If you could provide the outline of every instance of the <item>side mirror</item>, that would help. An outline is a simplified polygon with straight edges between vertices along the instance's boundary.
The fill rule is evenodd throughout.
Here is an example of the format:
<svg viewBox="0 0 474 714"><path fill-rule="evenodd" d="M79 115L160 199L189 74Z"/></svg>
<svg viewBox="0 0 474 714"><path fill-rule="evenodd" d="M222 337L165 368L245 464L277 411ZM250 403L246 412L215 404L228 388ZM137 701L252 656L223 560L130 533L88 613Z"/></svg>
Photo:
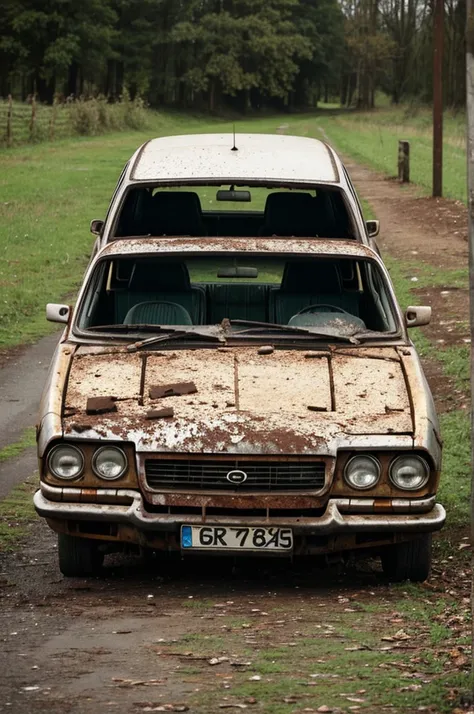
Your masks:
<svg viewBox="0 0 474 714"><path fill-rule="evenodd" d="M104 225L104 221L100 219L93 219L90 224L90 231L92 234L100 236L103 230Z"/></svg>
<svg viewBox="0 0 474 714"><path fill-rule="evenodd" d="M69 320L70 312L70 308L68 305L48 303L46 307L46 319L49 321L59 323L63 323L67 324Z"/></svg>
<svg viewBox="0 0 474 714"><path fill-rule="evenodd" d="M368 236L372 238L378 236L380 231L380 224L379 220L370 220L366 221L366 226L368 234Z"/></svg>
<svg viewBox="0 0 474 714"><path fill-rule="evenodd" d="M405 313L405 323L407 328L416 327L430 324L431 318L432 310L430 306L408 306Z"/></svg>

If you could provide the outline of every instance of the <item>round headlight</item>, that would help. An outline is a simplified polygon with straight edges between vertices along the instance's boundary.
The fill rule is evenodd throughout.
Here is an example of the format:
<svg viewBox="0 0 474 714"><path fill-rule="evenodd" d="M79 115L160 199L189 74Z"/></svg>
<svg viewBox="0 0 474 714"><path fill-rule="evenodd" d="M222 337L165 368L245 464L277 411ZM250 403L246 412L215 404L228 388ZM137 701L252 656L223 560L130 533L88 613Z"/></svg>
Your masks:
<svg viewBox="0 0 474 714"><path fill-rule="evenodd" d="M362 490L371 488L379 481L381 470L380 464L376 458L368 455L353 456L348 462L345 468L344 477L347 483L353 488Z"/></svg>
<svg viewBox="0 0 474 714"><path fill-rule="evenodd" d="M100 448L95 452L92 463L92 467L97 476L106 480L114 480L120 478L125 472L127 468L127 459L125 454L120 448L111 446L105 446Z"/></svg>
<svg viewBox="0 0 474 714"><path fill-rule="evenodd" d="M53 475L60 479L71 480L78 478L82 473L84 466L84 458L82 453L77 447L70 445L62 445L54 447L49 456L48 461L49 469Z"/></svg>
<svg viewBox="0 0 474 714"><path fill-rule="evenodd" d="M392 463L390 469L390 479L394 485L398 488L406 490L417 490L423 487L427 482L429 478L430 472L428 465L425 460L418 456L414 455L404 455L396 458Z"/></svg>

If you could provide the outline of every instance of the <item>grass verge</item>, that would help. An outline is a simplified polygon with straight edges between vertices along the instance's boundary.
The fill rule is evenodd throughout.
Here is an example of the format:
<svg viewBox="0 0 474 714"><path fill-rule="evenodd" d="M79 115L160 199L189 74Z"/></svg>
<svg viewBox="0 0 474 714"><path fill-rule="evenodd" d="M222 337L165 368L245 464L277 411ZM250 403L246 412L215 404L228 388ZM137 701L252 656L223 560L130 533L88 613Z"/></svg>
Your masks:
<svg viewBox="0 0 474 714"><path fill-rule="evenodd" d="M32 495L36 489L36 485L32 478L28 481L14 488L6 498L0 501L0 552L10 551L14 550L18 543L27 533L30 526L35 519L36 515L32 500Z"/></svg>
<svg viewBox="0 0 474 714"><path fill-rule="evenodd" d="M14 458L22 453L26 449L35 446L36 441L35 436L35 429L31 427L24 431L19 441L8 445L0 450L0 463L9 459Z"/></svg>
<svg viewBox="0 0 474 714"><path fill-rule="evenodd" d="M415 117L402 120L400 115L391 110L389 112L358 113L318 118L318 126L328 133L341 152L351 155L356 160L390 176L397 176L398 141L402 139L410 141L410 167L411 181L419 185L426 194L431 195L432 159L432 140L430 124L423 126ZM467 202L466 167L466 155L464 133L464 125L461 116L448 124L443 147L443 193L446 197ZM386 118L391 115L393 123L388 123Z"/></svg>
<svg viewBox="0 0 474 714"><path fill-rule="evenodd" d="M345 712L349 711L380 712L385 710L407 713L426 709L441 714L451 712L457 693L465 684L465 674L453 665L456 659L468 666L464 653L468 626L449 597L438 597L412 585L393 588L392 597L367 598L367 593L357 592L347 597L334 597L330 610L325 607L324 594L309 593L299 601L297 611L266 608L265 617L247 615L240 624L233 615L222 613L219 624L226 636L197 633L183 637L179 643L160 647L161 656L181 656L180 673L185 684L188 676L192 683L199 674L200 691L190 698L196 709L214 712L226 707L253 704L262 712L281 714L309 711ZM221 664L209 669L211 658L221 659ZM456 628L448 627L454 616Z"/></svg>

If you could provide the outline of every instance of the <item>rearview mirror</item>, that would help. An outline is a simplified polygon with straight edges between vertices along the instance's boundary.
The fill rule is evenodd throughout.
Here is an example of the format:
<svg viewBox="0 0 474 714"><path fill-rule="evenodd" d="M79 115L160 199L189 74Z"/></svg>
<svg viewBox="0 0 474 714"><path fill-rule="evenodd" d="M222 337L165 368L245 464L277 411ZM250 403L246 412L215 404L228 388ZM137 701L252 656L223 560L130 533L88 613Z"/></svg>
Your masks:
<svg viewBox="0 0 474 714"><path fill-rule="evenodd" d="M258 269L253 267L243 267L235 266L233 267L219 268L217 275L218 278L258 278Z"/></svg>
<svg viewBox="0 0 474 714"><path fill-rule="evenodd" d="M432 310L430 306L408 306L405 313L405 323L407 328L417 327L430 324L431 318Z"/></svg>
<svg viewBox="0 0 474 714"><path fill-rule="evenodd" d="M59 323L63 323L67 324L69 319L70 312L70 308L68 305L58 304L53 304L49 303L46 307L46 319L49 321Z"/></svg>
<svg viewBox="0 0 474 714"><path fill-rule="evenodd" d="M366 222L367 232L369 237L375 237L379 235L380 229L380 224L379 220L369 220L367 221Z"/></svg>
<svg viewBox="0 0 474 714"><path fill-rule="evenodd" d="M229 190L218 190L216 196L216 201L241 202L251 202L251 195L249 191L245 190L236 190L233 189Z"/></svg>
<svg viewBox="0 0 474 714"><path fill-rule="evenodd" d="M90 231L92 234L100 236L102 232L104 225L104 221L100 219L93 219L90 224Z"/></svg>

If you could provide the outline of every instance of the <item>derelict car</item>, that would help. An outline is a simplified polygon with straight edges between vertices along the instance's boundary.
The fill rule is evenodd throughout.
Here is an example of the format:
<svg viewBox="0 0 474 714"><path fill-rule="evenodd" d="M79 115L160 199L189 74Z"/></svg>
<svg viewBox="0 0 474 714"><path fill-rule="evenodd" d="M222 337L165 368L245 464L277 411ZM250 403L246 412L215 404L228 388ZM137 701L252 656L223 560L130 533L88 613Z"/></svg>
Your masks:
<svg viewBox="0 0 474 714"><path fill-rule="evenodd" d="M144 187L134 184L146 146L127 169L130 191L146 188L153 203L114 238L100 246L88 269L74 310L64 305L48 305L48 318L67 324L54 356L42 401L38 437L41 485L34 498L36 510L58 534L60 569L66 576L96 573L107 551L127 547L181 552L184 557L212 552L290 557L368 551L381 555L383 569L392 580L423 580L430 574L431 533L443 527L446 512L436 501L442 446L431 394L406 328L429 321L430 308L410 307L403 316L396 301L389 276L377 252L353 235L324 235L309 228L325 186L301 180L295 189L276 156L279 181L247 179L227 173L212 182L203 166L201 179L154 179L147 173ZM271 214L272 230L254 228L254 235L206 236L203 216L199 234L184 231L184 205L199 207L217 201L260 202L263 227ZM113 225L123 225L129 194L124 192ZM172 220L181 221L178 236ZM345 220L357 221L348 210ZM327 165L334 166L328 149Z"/></svg>

